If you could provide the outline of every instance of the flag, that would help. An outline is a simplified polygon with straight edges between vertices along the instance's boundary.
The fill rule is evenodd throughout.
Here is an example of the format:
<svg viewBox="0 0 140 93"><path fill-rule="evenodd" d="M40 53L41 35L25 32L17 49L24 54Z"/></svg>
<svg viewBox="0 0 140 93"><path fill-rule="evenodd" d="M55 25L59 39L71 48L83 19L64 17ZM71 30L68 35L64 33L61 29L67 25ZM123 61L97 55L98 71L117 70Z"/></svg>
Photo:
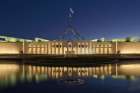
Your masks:
<svg viewBox="0 0 140 93"><path fill-rule="evenodd" d="M71 8L69 8L71 14L74 14L74 10Z"/></svg>
<svg viewBox="0 0 140 93"><path fill-rule="evenodd" d="M71 8L69 8L70 14L69 12L69 17L72 17L73 13L74 15L74 10Z"/></svg>

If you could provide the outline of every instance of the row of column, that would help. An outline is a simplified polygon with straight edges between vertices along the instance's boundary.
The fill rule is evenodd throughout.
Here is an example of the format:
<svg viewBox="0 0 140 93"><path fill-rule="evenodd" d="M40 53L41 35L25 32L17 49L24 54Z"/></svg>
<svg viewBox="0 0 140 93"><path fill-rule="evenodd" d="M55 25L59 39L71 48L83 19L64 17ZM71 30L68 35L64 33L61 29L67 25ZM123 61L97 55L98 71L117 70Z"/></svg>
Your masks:
<svg viewBox="0 0 140 93"><path fill-rule="evenodd" d="M112 54L113 52L112 44L101 44L100 42L100 44L89 42L73 42L75 43L69 42L68 43L62 42L49 42L41 44L34 43L30 43L28 46L27 50L29 54L50 54L59 55L63 54L61 55L66 54Z"/></svg>

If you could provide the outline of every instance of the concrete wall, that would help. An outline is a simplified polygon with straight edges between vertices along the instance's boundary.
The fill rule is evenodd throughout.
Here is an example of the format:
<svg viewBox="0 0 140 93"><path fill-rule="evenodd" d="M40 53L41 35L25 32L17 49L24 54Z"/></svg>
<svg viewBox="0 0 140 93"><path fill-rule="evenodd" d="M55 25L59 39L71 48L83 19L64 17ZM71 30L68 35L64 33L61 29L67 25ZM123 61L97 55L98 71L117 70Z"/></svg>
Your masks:
<svg viewBox="0 0 140 93"><path fill-rule="evenodd" d="M18 43L4 42L0 42L0 54L19 54L22 50L22 43Z"/></svg>
<svg viewBox="0 0 140 93"><path fill-rule="evenodd" d="M119 50L121 54L140 54L140 42L121 42L119 43L118 44L118 52Z"/></svg>

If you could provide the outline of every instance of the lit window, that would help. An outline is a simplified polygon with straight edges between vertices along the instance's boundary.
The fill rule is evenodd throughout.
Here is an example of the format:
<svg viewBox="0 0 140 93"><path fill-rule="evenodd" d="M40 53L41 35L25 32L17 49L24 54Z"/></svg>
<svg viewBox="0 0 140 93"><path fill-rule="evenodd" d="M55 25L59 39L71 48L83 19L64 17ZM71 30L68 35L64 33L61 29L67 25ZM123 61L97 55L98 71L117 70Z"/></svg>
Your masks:
<svg viewBox="0 0 140 93"><path fill-rule="evenodd" d="M69 47L72 47L72 45L69 45Z"/></svg>
<svg viewBox="0 0 140 93"><path fill-rule="evenodd" d="M109 44L108 47L111 47L111 44Z"/></svg>
<svg viewBox="0 0 140 93"><path fill-rule="evenodd" d="M108 47L107 43L106 45L105 43L104 47Z"/></svg>
<svg viewBox="0 0 140 93"><path fill-rule="evenodd" d="M33 47L36 47L36 45L33 45Z"/></svg>
<svg viewBox="0 0 140 93"><path fill-rule="evenodd" d="M32 53L32 48L29 48L28 51L30 53Z"/></svg>
<svg viewBox="0 0 140 93"><path fill-rule="evenodd" d="M60 46L58 45L54 45L54 47L58 48Z"/></svg>
<svg viewBox="0 0 140 93"><path fill-rule="evenodd" d="M29 43L29 47L32 47L31 43L30 45Z"/></svg>
<svg viewBox="0 0 140 93"><path fill-rule="evenodd" d="M102 45L99 46L104 47L103 43Z"/></svg>
<svg viewBox="0 0 140 93"><path fill-rule="evenodd" d="M97 43L96 47L100 47L99 43L98 45Z"/></svg>
<svg viewBox="0 0 140 93"><path fill-rule="evenodd" d="M78 45L79 49L81 46L82 45Z"/></svg>
<svg viewBox="0 0 140 93"><path fill-rule="evenodd" d="M44 47L44 45L41 45L41 47Z"/></svg>

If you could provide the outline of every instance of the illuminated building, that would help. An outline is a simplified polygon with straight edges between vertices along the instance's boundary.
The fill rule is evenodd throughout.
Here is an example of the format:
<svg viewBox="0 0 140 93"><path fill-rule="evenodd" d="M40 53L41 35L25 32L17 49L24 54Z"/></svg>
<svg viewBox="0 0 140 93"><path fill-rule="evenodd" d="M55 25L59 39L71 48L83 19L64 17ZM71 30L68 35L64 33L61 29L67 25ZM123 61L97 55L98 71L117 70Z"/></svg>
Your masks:
<svg viewBox="0 0 140 93"><path fill-rule="evenodd" d="M0 54L36 54L55 55L87 55L100 54L104 55L111 54L140 54L140 44L139 40L137 41L135 41L136 38L132 40L131 39L130 37L129 37L125 39L114 39L111 41L107 41L103 38L99 39L87 40L83 39L73 26L72 24L72 20L74 12L72 9L73 8L70 8L70 12L68 18L68 26L65 31L60 40L48 40L41 38L35 38L35 40L24 39L11 37L4 36L0 36ZM64 39L66 34L70 33L69 32L73 34L76 38L76 40L66 39Z"/></svg>
<svg viewBox="0 0 140 93"><path fill-rule="evenodd" d="M49 40L38 38L37 38L34 40L30 40L14 38L14 40L8 37L4 37L7 39L0 42L0 54L40 54L57 55L79 55L102 54L140 54L140 42L122 42L104 41L101 42L89 40L77 40L73 41L61 40Z"/></svg>

